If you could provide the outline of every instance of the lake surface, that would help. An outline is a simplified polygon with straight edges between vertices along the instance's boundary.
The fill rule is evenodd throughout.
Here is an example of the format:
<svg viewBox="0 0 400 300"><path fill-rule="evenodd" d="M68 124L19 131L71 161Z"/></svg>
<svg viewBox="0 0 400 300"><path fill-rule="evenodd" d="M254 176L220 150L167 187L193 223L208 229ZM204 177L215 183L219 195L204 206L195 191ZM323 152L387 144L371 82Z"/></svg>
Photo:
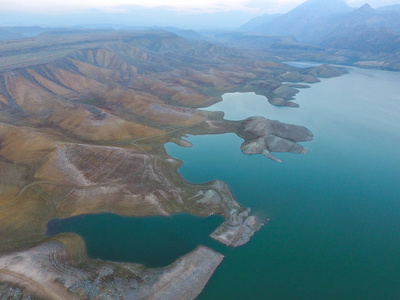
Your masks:
<svg viewBox="0 0 400 300"><path fill-rule="evenodd" d="M400 73L372 70L351 69L351 73L338 78L324 79L310 88L301 90L296 99L301 108L277 107L270 105L264 97L249 93L224 94L224 101L206 109L225 111L225 119L238 120L257 115L307 127L314 133L314 141L304 143L311 151L303 155L280 153L276 155L285 162L280 164L258 155L244 155L240 150L241 139L234 134L190 136L193 148L182 148L172 144L166 144L168 154L185 162L179 171L188 182L201 183L216 179L226 180L240 204L253 208L253 212L265 218L271 218L271 222L255 235L247 245L237 248L229 248L211 239L209 235L222 221L222 217L201 218L185 214L177 214L170 217L151 217L141 218L123 217L112 214L85 215L62 220L54 219L48 223L48 236L63 232L74 232L84 237L89 257L109 260L142 263L149 267L161 267L169 264L201 244L225 254L225 258L198 299L400 299L400 158Z"/></svg>
<svg viewBox="0 0 400 300"><path fill-rule="evenodd" d="M90 258L124 262L131 262L144 264L149 267L162 267L171 264L178 258L192 251L199 245L205 245L209 247L219 246L217 242L208 236L223 222L222 216L212 216L205 218L193 216L186 213L176 214L170 217L161 216L145 217L126 217L108 213L84 215L63 219L53 219L47 223L47 235L52 236L62 232L72 232L80 235L85 241L87 253Z"/></svg>
<svg viewBox="0 0 400 300"><path fill-rule="evenodd" d="M253 208L253 212L272 219L247 245L233 249L217 245L212 247L225 255L225 259L209 282L199 299L400 299L400 124L400 73L374 70L355 69L340 78L323 79L321 83L313 84L311 89L302 89L295 100L301 108L275 107L270 105L264 97L251 94L225 94L224 101L206 109L225 111L225 119L236 120L255 115L308 127L314 134L314 141L303 144L311 150L306 155L286 154L276 154L285 162L280 164L258 155L249 156L242 154L239 148L242 140L233 134L188 137L194 146L190 148L181 148L173 144L166 144L168 154L185 162L179 171L187 181L198 183L219 179L227 181L240 204Z"/></svg>

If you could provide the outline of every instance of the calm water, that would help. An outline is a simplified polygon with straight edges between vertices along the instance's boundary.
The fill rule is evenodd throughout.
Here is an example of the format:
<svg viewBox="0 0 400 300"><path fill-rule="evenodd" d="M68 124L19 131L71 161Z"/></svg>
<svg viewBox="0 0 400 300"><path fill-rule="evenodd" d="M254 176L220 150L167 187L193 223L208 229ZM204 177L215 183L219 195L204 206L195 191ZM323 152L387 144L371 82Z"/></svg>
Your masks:
<svg viewBox="0 0 400 300"><path fill-rule="evenodd" d="M314 141L303 144L311 149L307 155L277 154L285 163L279 164L258 155L249 156L242 154L239 148L242 140L233 134L188 137L195 146L184 149L173 144L166 144L167 153L185 162L179 171L187 181L200 183L220 178L228 183L239 202L252 208L255 213L273 220L246 245L238 248L229 248L209 238L209 234L223 221L220 217L200 218L183 213L168 217L130 218L107 214L81 216L63 220L52 220L47 227L49 236L61 232L76 232L85 238L89 257L109 260L139 262L151 267L167 265L200 244L208 246L224 254L225 258L198 299L400 299L400 158L400 73L353 69L350 74L337 78L327 79L298 94L296 102L300 104L300 108L273 107L263 97L252 94L226 94L223 101L208 109L225 111L227 119L236 120L257 115L290 123L307 126L315 135Z"/></svg>
<svg viewBox="0 0 400 300"><path fill-rule="evenodd" d="M110 213L87 215L78 216L66 219L53 219L47 225L47 234L51 236L63 232L70 232L77 233L85 240L88 256L92 258L115 261L142 263L149 267L161 267L169 265L181 256L193 250L199 245L205 245L209 247L221 247L208 236L223 222L222 216L211 216L207 218L198 217L187 214L176 214L171 217L158 216L141 218L119 216Z"/></svg>
<svg viewBox="0 0 400 300"><path fill-rule="evenodd" d="M338 78L327 79L298 94L296 102L300 104L300 108L272 107L263 97L252 94L226 94L223 101L209 109L226 111L225 118L235 120L257 115L290 123L307 126L315 135L314 141L305 143L311 150L307 155L277 154L285 163L280 164L266 159L262 156L246 156L241 153L239 147L242 140L232 134L213 136L192 136L188 139L195 145L191 148L181 148L172 144L166 144L168 154L184 161L180 172L187 181L201 183L218 178L227 182L240 203L252 207L254 212L273 219L247 245L234 249L217 247L226 257L198 299L400 299L400 161L399 157L400 141L400 73L382 71L353 69L351 73Z"/></svg>

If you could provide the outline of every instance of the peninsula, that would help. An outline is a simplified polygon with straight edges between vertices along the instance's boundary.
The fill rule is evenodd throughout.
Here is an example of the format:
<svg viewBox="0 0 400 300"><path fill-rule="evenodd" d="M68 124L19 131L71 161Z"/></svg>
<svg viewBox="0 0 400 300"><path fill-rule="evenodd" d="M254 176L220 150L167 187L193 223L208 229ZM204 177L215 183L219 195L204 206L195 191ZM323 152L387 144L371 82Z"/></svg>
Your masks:
<svg viewBox="0 0 400 300"><path fill-rule="evenodd" d="M263 224L247 208L240 205L224 182L216 180L205 184L192 184L184 180L178 172L181 162L167 155L163 145L169 141L185 147L191 144L183 139L188 134L196 135L234 133L244 140L241 148L244 154L262 154L276 161L280 161L272 152L304 153L308 150L296 142L311 141L313 136L307 128L255 117L240 121L225 120L222 112L208 112L206 107L221 100L225 92L253 92L265 96L272 105L299 106L293 102L298 87L304 87L303 83L318 82L317 77L340 76L345 70L325 65L306 70L256 57L250 58L240 50L206 42L192 41L166 31L86 31L73 32L64 31L41 34L34 38L0 42L0 294L20 299L29 296L46 299L193 299L199 294L223 258L221 254L202 246L185 255L166 268L152 269L142 265L95 260L87 257L83 240L75 234L60 234L50 238L46 236L46 224L51 219L106 212L129 216L169 215L181 211L201 216L220 214L226 220L210 236L227 245L236 247L246 243Z"/></svg>

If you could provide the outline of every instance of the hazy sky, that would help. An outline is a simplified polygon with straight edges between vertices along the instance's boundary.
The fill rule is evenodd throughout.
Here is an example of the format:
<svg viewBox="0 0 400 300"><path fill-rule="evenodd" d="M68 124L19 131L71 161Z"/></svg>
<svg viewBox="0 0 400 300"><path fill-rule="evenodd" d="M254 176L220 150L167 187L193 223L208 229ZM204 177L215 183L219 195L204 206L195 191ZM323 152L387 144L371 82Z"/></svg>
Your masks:
<svg viewBox="0 0 400 300"><path fill-rule="evenodd" d="M47 26L72 26L76 25L91 26L97 25L112 26L118 25L123 26L172 26L190 29L223 28L228 29L237 27L257 16L267 13L284 13L296 7L306 0L179 0L0 0L0 26L32 25ZM400 0L369 0L369 4L374 7L395 4L400 4ZM353 7L359 7L367 1L347 0L348 4ZM319 0L324 2L329 0Z"/></svg>
<svg viewBox="0 0 400 300"><path fill-rule="evenodd" d="M123 6L132 5L142 6L148 8L161 7L193 13L205 13L238 10L247 11L253 13L270 13L285 12L304 2L304 0L200 0L196 1L186 0L0 0L0 7L1 11L54 13L61 12L74 12L93 8L111 12L118 12L122 13L127 9ZM374 7L393 4L399 4L400 0L371 0L367 2ZM368 1L354 0L347 0L348 4L355 7L360 6Z"/></svg>

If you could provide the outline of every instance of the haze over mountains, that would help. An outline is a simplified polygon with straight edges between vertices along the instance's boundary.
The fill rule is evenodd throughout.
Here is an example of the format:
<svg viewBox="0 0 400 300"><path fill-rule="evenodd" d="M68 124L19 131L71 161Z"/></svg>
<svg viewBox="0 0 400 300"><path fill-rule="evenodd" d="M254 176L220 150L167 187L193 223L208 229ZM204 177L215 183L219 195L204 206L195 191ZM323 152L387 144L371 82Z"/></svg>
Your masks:
<svg viewBox="0 0 400 300"><path fill-rule="evenodd" d="M240 246L248 242L254 233L261 228L261 221L238 203L226 183L216 180L203 184L190 184L177 172L182 163L167 154L164 144L171 142L188 148L192 144L184 138L187 134L200 135L234 133L244 141L240 148L244 154L261 154L270 159L281 162L272 152L306 153L307 149L297 142L312 141L313 135L306 127L283 123L257 116L238 121L225 120L223 113L201 109L221 100L223 94L231 92L253 92L265 96L272 105L299 106L291 101L301 88L310 87L298 82L313 83L320 81L317 77L333 77L342 75L345 70L325 65L303 69L247 56L246 52L212 43L192 41L165 31L70 30L43 33L36 37L0 42L0 288L4 289L3 281L8 281L6 299L22 299L8 297L15 289L39 299L193 299L199 294L224 256L205 247L199 247L163 269L152 269L141 265L88 259L86 255L84 241L75 234L60 234L47 239L46 224L51 219L106 212L128 216L168 215L183 212L201 216L222 215L226 221L217 227L210 237L228 246Z"/></svg>
<svg viewBox="0 0 400 300"><path fill-rule="evenodd" d="M304 59L320 61L328 61L372 67L380 67L395 70L400 70L400 5L392 5L374 9L368 3L356 9L349 7L345 1L341 0L322 1L318 0L309 0L287 13L280 15L265 15L256 18L237 28L242 33L235 33L235 36L223 36L222 40L236 46L241 45L250 48L264 51L268 50L281 57L284 51L287 59ZM290 50L291 54L287 55Z"/></svg>
<svg viewBox="0 0 400 300"><path fill-rule="evenodd" d="M168 266L158 268L132 263L92 259L86 254L85 240L72 232L49 237L47 229L49 220L105 213L117 214L129 217L168 216L179 212L200 216L221 215L224 219L209 236L227 246L237 247L246 244L268 219L266 214L241 205L226 183L217 179L199 184L191 183L179 172L183 162L170 154L165 145L172 142L182 147L192 147L188 135L230 134L244 141L239 148L244 155L260 154L277 162L282 162L274 153L306 154L309 150L299 143L313 140L313 133L304 126L285 123L256 115L232 120L222 111L207 111L210 105L223 100L222 95L229 93L252 93L265 96L264 105L300 107L294 100L300 89L309 88L322 78L337 77L346 73L347 69L326 64L302 68L283 63L289 60L308 60L400 70L399 23L400 11L398 5L374 10L368 4L353 10L342 0L309 0L286 14L261 16L234 31L217 29L196 31L172 27L158 27L162 22L154 13L148 21L153 26L141 31L126 19L131 15L112 13L118 22L105 29L99 14L94 13L95 25L80 26L76 21L83 16L71 15L70 26L60 27L23 26L23 22L8 27L0 8L0 299L95 299L196 299L225 255L200 245ZM293 167L293 179L266 169L283 189L277 189L277 201L282 203L282 192L291 187L293 192L285 193L289 199L300 189L305 190L307 199L315 186L321 190L320 181L310 181L304 166L319 177L325 163L317 157L315 168L307 163ZM253 178L263 180L254 187L271 185L248 203L268 202L275 184L261 173ZM269 281L270 265L252 273L241 268L253 265L241 261L236 273L248 277L252 288L255 282L249 274L259 274ZM248 177L251 168L242 167L233 156L229 166ZM100 238L101 247L110 252L119 247ZM218 154L229 153L208 150L218 164ZM320 103L332 101L319 92ZM214 26L201 16L197 18L208 27ZM260 243L258 253L265 254L266 245ZM295 206L295 210L301 224L304 217ZM332 116L332 125L344 119ZM334 162L335 156L327 154L325 160ZM311 106L321 109L312 101L301 113ZM291 184L303 176L303 184ZM42 8L36 18L47 9L41 0ZM242 299L264 299L245 295ZM206 146L220 145L210 140ZM380 140L368 135L375 144ZM335 103L341 110L352 111ZM250 192L242 199L252 199ZM325 138L336 141L327 133ZM386 90L382 84L377 91ZM106 233L113 237L115 230ZM171 239L171 246L179 246ZM147 230L137 229L148 235Z"/></svg>
<svg viewBox="0 0 400 300"><path fill-rule="evenodd" d="M368 3L357 9L350 8L344 0L331 0L327 1L313 0L309 0L289 12L285 14L276 16L266 15L250 21L239 28L242 31L262 33L262 34L290 36L296 38L299 42L311 43L326 47L356 50L365 50L373 52L387 52L399 49L400 41L400 5L395 5L373 9Z"/></svg>
<svg viewBox="0 0 400 300"><path fill-rule="evenodd" d="M186 30L173 27L156 26L163 23L164 18L156 18L154 26L140 27L131 25L126 15L118 14L110 14L112 23L108 24L106 29L137 29L141 28L162 29L192 40L204 40L221 43L225 45L257 51L262 51L268 58L276 61L295 60L307 60L332 63L351 64L359 66L375 67L393 70L400 70L400 4L380 7L374 9L369 4L365 4L358 8L352 8L343 0L308 0L292 10L284 14L266 14L253 19L234 30L227 30L217 26L214 31L209 30ZM64 29L56 28L48 28L37 26L2 26L0 30L0 40L30 38L47 31L59 31ZM205 28L213 28L212 14L199 14L191 19L193 28L202 28L198 25L203 22ZM213 16L219 15L223 21L228 15L232 21L223 25L228 27L242 19L243 15L234 17L235 12L220 12ZM91 28L105 28L104 24L71 27L73 31ZM177 16L176 12L168 12L169 19L174 20L185 16ZM93 12L92 16L100 16ZM121 23L116 22L118 16ZM74 15L72 19L80 17ZM149 12L157 9L148 9Z"/></svg>
<svg viewBox="0 0 400 300"><path fill-rule="evenodd" d="M315 0L309 0L300 5L287 13L276 17L269 15L261 16L258 20L252 20L240 27L241 30L269 34L286 35L293 36L305 42L313 41L313 32L317 29L308 27L318 24L326 24L326 19L336 15L348 12L352 10L343 0L331 0L327 1ZM265 18L265 22L261 22L264 18Z"/></svg>

